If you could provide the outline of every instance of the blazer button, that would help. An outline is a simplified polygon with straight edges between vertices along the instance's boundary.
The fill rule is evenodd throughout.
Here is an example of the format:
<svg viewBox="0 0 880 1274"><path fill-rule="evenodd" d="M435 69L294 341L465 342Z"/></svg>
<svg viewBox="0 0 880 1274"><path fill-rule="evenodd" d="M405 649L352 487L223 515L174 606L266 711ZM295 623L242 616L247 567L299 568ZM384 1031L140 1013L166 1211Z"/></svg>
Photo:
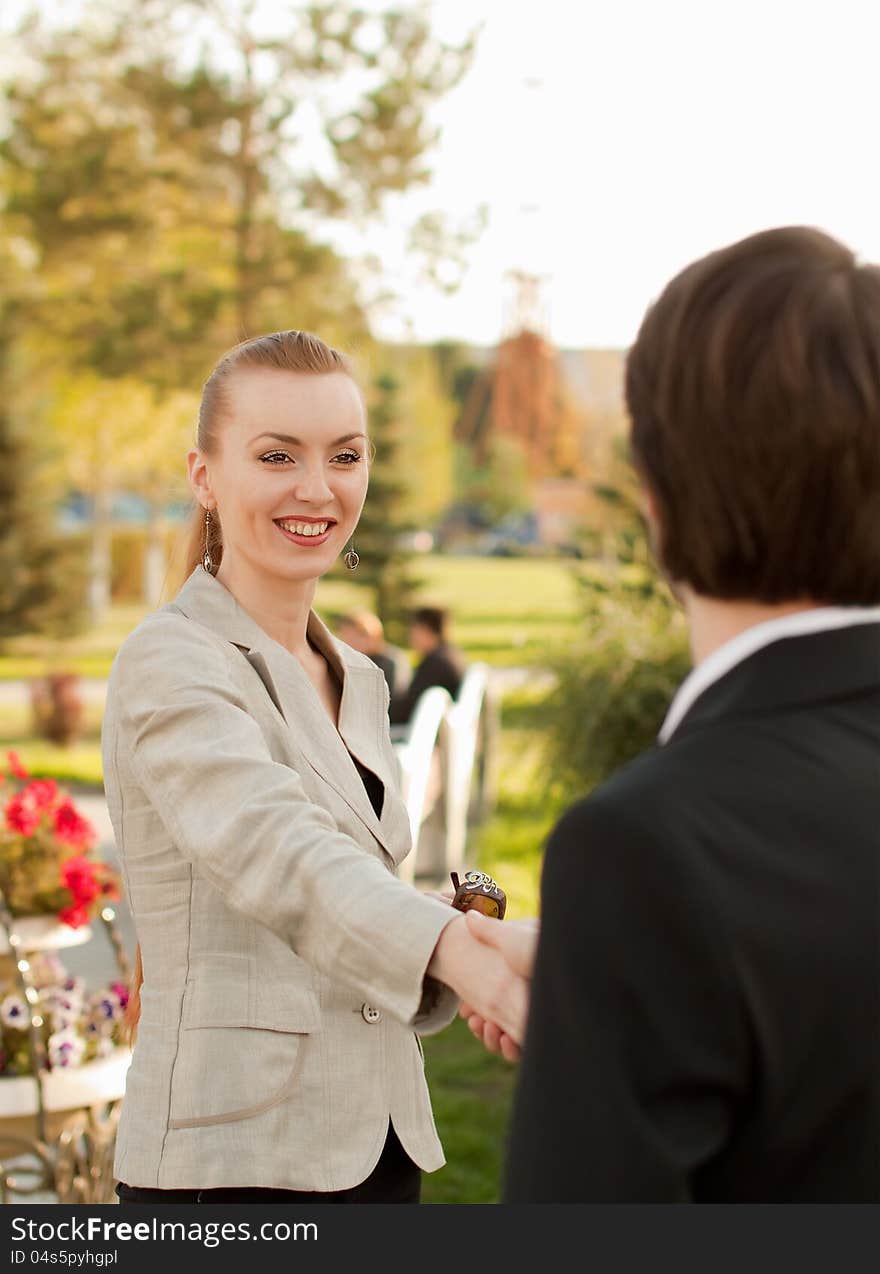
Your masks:
<svg viewBox="0 0 880 1274"><path fill-rule="evenodd" d="M364 1003L361 1008L361 1012L364 1019L367 1023L374 1024L381 1020L382 1015L380 1010L368 1004Z"/></svg>

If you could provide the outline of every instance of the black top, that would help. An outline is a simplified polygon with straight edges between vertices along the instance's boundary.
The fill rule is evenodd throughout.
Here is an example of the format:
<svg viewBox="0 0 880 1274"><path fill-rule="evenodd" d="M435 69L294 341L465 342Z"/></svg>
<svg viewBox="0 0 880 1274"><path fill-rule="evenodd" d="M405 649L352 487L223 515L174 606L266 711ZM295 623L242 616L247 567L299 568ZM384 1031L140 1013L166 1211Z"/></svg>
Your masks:
<svg viewBox="0 0 880 1274"><path fill-rule="evenodd" d="M543 868L541 930L527 1034L514 1105L504 1201L880 1202L880 625L871 623L773 642L738 665L698 697L669 742L643 755L566 813L552 833Z"/></svg>
<svg viewBox="0 0 880 1274"><path fill-rule="evenodd" d="M419 698L424 691L435 685L445 688L453 698L457 697L465 671L465 661L463 656L455 647L442 642L437 648L426 655L416 669L406 690L392 697L389 714L391 724L400 724L408 722Z"/></svg>
<svg viewBox="0 0 880 1274"><path fill-rule="evenodd" d="M381 817L384 801L384 785L377 775L363 765L353 754L349 754L360 776L377 817Z"/></svg>

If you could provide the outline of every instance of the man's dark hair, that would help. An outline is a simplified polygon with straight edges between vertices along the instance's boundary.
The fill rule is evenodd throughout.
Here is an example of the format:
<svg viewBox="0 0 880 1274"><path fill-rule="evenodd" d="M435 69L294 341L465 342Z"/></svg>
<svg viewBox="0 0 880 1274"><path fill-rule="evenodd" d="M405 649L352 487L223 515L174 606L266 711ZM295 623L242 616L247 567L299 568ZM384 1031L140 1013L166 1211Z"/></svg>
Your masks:
<svg viewBox="0 0 880 1274"><path fill-rule="evenodd" d="M445 639L449 620L449 615L446 609L437 607L425 606L412 611L410 618L410 623L420 625L428 629L441 639Z"/></svg>
<svg viewBox="0 0 880 1274"><path fill-rule="evenodd" d="M792 226L759 233L694 262L672 280L646 314L625 366L633 461L655 500L659 522L659 555L669 576L705 596L772 603L800 599L842 604L880 603L880 266L860 264L848 247L816 229Z"/></svg>

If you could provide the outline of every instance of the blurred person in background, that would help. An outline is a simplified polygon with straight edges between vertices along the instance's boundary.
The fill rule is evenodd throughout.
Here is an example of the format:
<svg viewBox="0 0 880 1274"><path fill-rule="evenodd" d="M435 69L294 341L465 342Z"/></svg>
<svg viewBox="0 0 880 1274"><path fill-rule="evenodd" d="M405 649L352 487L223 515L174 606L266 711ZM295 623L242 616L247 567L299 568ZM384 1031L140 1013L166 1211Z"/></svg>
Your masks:
<svg viewBox="0 0 880 1274"><path fill-rule="evenodd" d="M430 1107L420 1037L449 1023L462 995L522 1039L528 982L472 936L463 915L396 878L396 869L411 847L408 813L399 794L387 720L388 692L382 673L368 658L333 638L312 607L316 584L350 543L367 493L369 444L364 404L348 358L309 333L288 330L248 340L222 357L204 385L195 447L186 456L194 506L183 586L172 601L147 616L123 642L112 665L102 733L105 790L139 945L131 1015L138 1028L115 1149L120 1202L419 1202L420 1176L445 1162Z"/></svg>
<svg viewBox="0 0 880 1274"><path fill-rule="evenodd" d="M860 263L846 246L815 229L794 227L763 232L698 260L673 279L647 314L627 359L626 390L632 448L656 555L686 611L695 666L672 702L656 746L565 813L550 837L543 868L541 920L529 1021L515 1099L504 1196L506 1202L880 1202L880 300L880 267ZM463 1011L491 1048L505 1041L465 1005ZM474 916L471 930L501 950L501 930Z"/></svg>
<svg viewBox="0 0 880 1274"><path fill-rule="evenodd" d="M378 616L369 611L361 611L341 616L337 623L337 630L341 640L354 649L369 657L383 673L391 696L406 689L411 677L411 667L405 652L398 647L386 642L382 623Z"/></svg>
<svg viewBox="0 0 880 1274"><path fill-rule="evenodd" d="M457 697L466 668L464 655L450 643L448 633L450 621L448 612L444 608L425 606L414 611L410 619L409 634L410 647L421 657L407 688L392 698L390 709L391 724L408 724L421 693L433 686L440 686L448 691L453 699Z"/></svg>

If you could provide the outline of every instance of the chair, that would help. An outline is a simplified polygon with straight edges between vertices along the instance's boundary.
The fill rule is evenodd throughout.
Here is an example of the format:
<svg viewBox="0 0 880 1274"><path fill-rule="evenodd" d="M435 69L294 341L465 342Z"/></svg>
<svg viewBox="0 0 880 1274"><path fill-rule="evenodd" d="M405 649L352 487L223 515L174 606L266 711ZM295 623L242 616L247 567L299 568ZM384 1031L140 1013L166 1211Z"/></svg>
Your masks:
<svg viewBox="0 0 880 1274"><path fill-rule="evenodd" d="M437 842L445 839L445 831L437 827L437 812L445 814L440 798L445 790L448 765L448 735L447 714L454 701L443 687L431 687L419 697L404 738L396 730L392 737L400 771L401 791L409 816L413 848L399 869L402 879L415 880L417 862L420 874L442 875L442 865L436 860L445 858L445 848Z"/></svg>
<svg viewBox="0 0 880 1274"><path fill-rule="evenodd" d="M410 816L413 850L401 866L401 877L410 880L420 877L446 884L450 872L464 867L469 827L487 816L494 802L494 763L498 724L498 704L490 688L490 666L480 663L469 666L455 701L443 688L433 687L420 696L408 726L392 728L392 739L400 770L402 794Z"/></svg>

